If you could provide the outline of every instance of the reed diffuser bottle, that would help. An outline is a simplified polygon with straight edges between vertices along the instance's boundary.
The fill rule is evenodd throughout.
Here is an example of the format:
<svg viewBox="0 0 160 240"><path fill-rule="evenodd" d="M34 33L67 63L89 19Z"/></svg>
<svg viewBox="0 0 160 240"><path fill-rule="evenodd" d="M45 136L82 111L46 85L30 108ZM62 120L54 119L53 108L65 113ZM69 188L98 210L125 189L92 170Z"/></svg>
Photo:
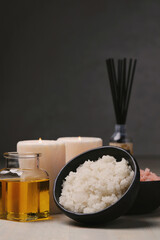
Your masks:
<svg viewBox="0 0 160 240"><path fill-rule="evenodd" d="M110 139L109 145L112 146L117 146L122 148L128 151L132 154L133 154L133 143L131 138L127 136L126 121L129 103L132 87L136 65L137 60L136 59L134 60L130 59L128 65L126 58L118 60L117 66L115 66L115 62L113 58L111 58L106 60L106 62L108 73L110 85L112 96L114 108L116 119L115 131L114 132Z"/></svg>

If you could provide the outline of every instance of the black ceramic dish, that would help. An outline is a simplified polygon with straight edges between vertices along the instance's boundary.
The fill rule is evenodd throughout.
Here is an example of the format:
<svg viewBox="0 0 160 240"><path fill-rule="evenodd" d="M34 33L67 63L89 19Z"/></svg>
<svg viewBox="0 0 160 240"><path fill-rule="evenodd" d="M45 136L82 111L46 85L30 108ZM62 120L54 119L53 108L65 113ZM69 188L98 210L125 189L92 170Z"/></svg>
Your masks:
<svg viewBox="0 0 160 240"><path fill-rule="evenodd" d="M140 182L140 188L136 199L133 205L129 211L128 214L143 214L152 212L160 206L160 181L146 181L144 182Z"/></svg>
<svg viewBox="0 0 160 240"><path fill-rule="evenodd" d="M124 214L128 211L132 205L137 195L139 187L139 168L135 160L132 155L131 155L126 151L120 148L116 147L113 147L107 146L88 151L76 157L66 164L62 170L60 172L55 181L54 188L54 198L57 205L63 212L65 214L69 217L77 221L78 222L89 224L96 224L113 220ZM65 209L59 202L59 198L61 194L62 184L65 178L70 172L71 171L76 171L77 167L84 163L85 161L89 159L93 161L95 161L99 158L103 156L104 155L110 155L114 157L119 161L123 158L125 158L129 163L134 172L134 177L132 182L130 186L123 196L114 204L108 207L101 211L94 213L87 214L71 212L71 211Z"/></svg>

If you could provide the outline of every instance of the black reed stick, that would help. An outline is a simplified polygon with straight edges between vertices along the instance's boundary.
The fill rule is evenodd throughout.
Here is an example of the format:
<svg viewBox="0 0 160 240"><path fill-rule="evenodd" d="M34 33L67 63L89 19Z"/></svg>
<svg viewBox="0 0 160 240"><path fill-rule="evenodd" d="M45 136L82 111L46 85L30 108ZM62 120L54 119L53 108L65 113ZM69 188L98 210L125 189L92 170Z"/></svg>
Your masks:
<svg viewBox="0 0 160 240"><path fill-rule="evenodd" d="M117 66L118 67L115 66L115 62L113 58L111 58L106 60L106 64L108 72L109 79L112 96L114 107L116 119L117 124L125 124L127 116L130 98L135 72L137 60L133 60L131 59L130 58L128 66L127 64L127 60L126 58L122 59L118 59ZM117 73L116 75L116 70L117 68Z"/></svg>
<svg viewBox="0 0 160 240"><path fill-rule="evenodd" d="M117 123L119 121L118 117L119 119L118 113L117 115L118 111L117 107L116 91L115 82L113 71L113 67L112 62L109 58L109 60L106 60L108 72L110 84L112 96L114 107L116 118Z"/></svg>

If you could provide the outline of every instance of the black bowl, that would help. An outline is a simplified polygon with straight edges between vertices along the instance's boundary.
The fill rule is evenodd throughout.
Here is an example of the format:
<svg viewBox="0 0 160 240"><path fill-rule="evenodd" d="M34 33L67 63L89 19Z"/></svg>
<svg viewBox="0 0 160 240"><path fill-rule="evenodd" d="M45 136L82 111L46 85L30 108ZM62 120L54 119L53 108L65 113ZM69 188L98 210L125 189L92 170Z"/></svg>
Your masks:
<svg viewBox="0 0 160 240"><path fill-rule="evenodd" d="M144 182L140 182L140 188L136 199L133 205L129 211L128 210L128 214L144 214L149 213L157 209L160 205L160 181L146 181Z"/></svg>
<svg viewBox="0 0 160 240"><path fill-rule="evenodd" d="M86 152L76 157L66 164L60 172L57 177L54 184L54 198L57 205L62 211L64 214L78 222L90 224L96 224L113 220L126 213L133 203L137 195L139 187L139 176L140 178L139 168L134 157L124 150L120 148L116 147L105 146L103 147L94 149ZM87 160L89 159L95 161L104 155L109 155L115 157L117 161L121 161L122 157L126 159L134 172L134 177L130 186L124 194L117 202L101 211L95 213L91 213L87 214L73 212L66 209L59 203L59 198L61 194L62 184L65 178L71 171L75 172L77 168Z"/></svg>

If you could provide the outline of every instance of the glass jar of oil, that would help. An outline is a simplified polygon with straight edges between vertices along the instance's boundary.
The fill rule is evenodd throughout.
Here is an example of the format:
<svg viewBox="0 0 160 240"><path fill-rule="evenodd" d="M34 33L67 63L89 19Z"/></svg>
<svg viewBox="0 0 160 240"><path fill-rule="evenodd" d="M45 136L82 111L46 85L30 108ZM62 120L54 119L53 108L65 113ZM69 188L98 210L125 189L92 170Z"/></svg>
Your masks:
<svg viewBox="0 0 160 240"><path fill-rule="evenodd" d="M5 160L6 158L7 167L0 170L0 218L3 219L21 221L25 222L43 219L44 220L49 218L49 178L47 172L39 168L39 160L40 154L28 153L20 154L16 152L9 152L4 154Z"/></svg>

